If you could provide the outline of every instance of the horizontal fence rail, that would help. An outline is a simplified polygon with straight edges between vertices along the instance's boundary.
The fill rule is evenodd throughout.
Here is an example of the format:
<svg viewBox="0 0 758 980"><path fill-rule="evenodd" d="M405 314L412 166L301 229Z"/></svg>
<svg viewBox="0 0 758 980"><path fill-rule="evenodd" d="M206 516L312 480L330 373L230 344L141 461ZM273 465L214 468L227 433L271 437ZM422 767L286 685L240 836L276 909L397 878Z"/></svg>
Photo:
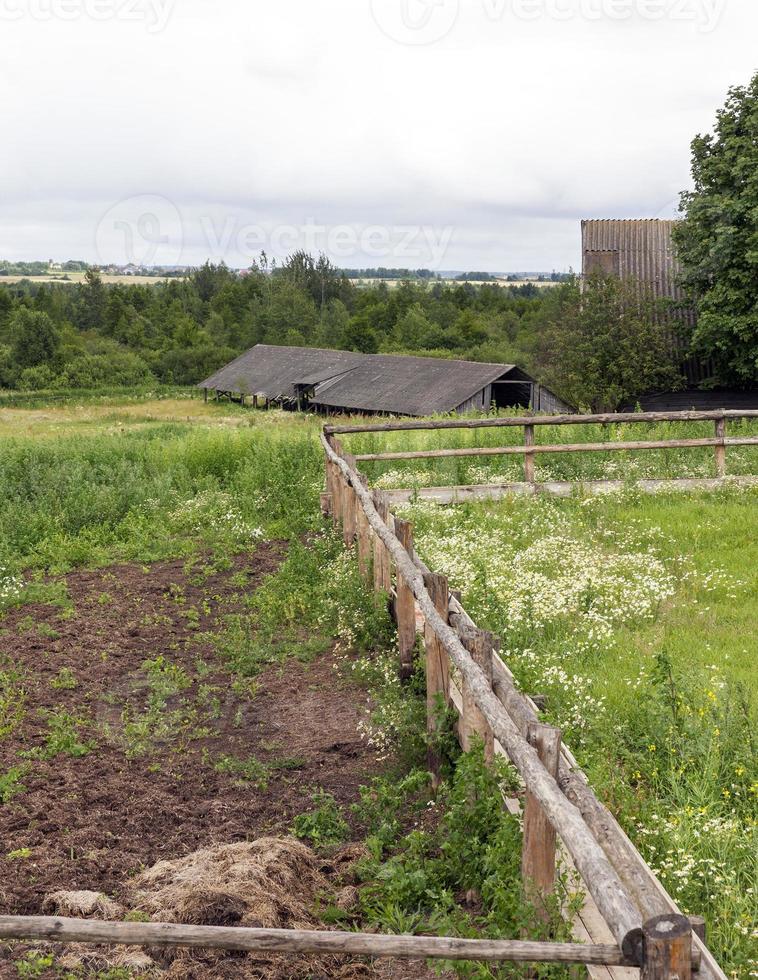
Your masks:
<svg viewBox="0 0 758 980"><path fill-rule="evenodd" d="M508 940L472 940L456 938L355 933L351 932L184 925L171 923L145 923L107 922L55 917L0 916L0 940L33 939L57 942L207 948L264 953L350 955L386 958L565 963L569 964L630 965L615 945L536 942Z"/></svg>
<svg viewBox="0 0 758 980"><path fill-rule="evenodd" d="M717 410L712 411L615 413L584 415L549 415L472 419L444 419L429 421L410 421L342 426L325 426L324 431L327 436L358 433L380 433L402 431L515 427L526 425L560 425L642 423L723 421L745 419L758 419L758 410Z"/></svg>
<svg viewBox="0 0 758 980"><path fill-rule="evenodd" d="M414 460L514 456L524 456L524 486L535 487L538 483L535 476L535 460L537 456L553 454L639 452L660 450L709 448L714 450L716 477L721 480L727 476L727 448L758 446L758 436L727 436L728 421L758 419L757 410L706 412L621 413L590 415L528 416L474 419L452 419L325 427L325 439L333 439L335 435L346 434L518 428L523 429L523 444L517 445L428 449L360 453L350 458L357 462L408 461ZM605 427L615 424L648 423L672 423L714 422L714 437L638 440L620 440L596 442L537 444L535 440L536 428L542 426L593 425ZM601 489L607 481L593 481L593 485Z"/></svg>
<svg viewBox="0 0 758 980"><path fill-rule="evenodd" d="M495 747L510 758L526 786L524 853L521 866L526 885L549 891L555 880L555 849L551 851L550 834L557 834L582 878L587 891L618 944L620 956L640 967L642 980L687 980L695 970L705 980L727 980L705 944L701 921L683 919L677 907L610 812L595 795L567 746L561 745L560 732L540 723L536 704L516 688L513 676L498 654L498 638L480 630L448 587L446 578L432 573L413 550L413 527L390 512L391 493L368 489L366 477L357 471L358 457L346 452L334 435L365 431L393 431L395 423L379 426L325 427L322 442L326 456L327 481L322 505L336 523L341 523L345 544L357 546L359 568L378 590L394 594L401 676L408 676L421 613L427 670L428 728L433 731L432 711L439 693L459 710L458 736L465 750L472 732L484 736L486 755ZM690 419L722 422L725 413L686 413ZM494 422L528 426L535 418L512 420L473 420L483 427ZM399 423L398 430L438 427L438 423ZM614 973L588 965L592 977L611 977ZM662 936L668 935L676 947L661 953ZM462 420L441 425L447 428L470 427ZM430 749L429 767L434 777L437 760ZM460 679L453 683L450 668L456 669ZM641 420L639 414L622 420ZM591 417L605 422L609 416ZM578 421L573 415L564 424ZM668 412L663 421L674 420Z"/></svg>

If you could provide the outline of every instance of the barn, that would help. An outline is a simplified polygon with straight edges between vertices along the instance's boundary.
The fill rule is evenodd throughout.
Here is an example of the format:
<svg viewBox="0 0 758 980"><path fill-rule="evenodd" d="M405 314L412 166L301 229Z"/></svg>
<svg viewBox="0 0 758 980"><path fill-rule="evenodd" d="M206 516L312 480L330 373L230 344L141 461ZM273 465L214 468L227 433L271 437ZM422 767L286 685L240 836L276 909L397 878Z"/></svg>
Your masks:
<svg viewBox="0 0 758 980"><path fill-rule="evenodd" d="M326 412L356 412L419 416L489 410L493 405L498 408L521 407L548 413L572 411L570 407L515 365L484 363L424 357L382 354L362 354L348 351L257 345L199 384L199 388L219 395L251 397L254 403L277 404L291 408L310 408Z"/></svg>
<svg viewBox="0 0 758 980"><path fill-rule="evenodd" d="M669 303L672 311L666 315L670 328L670 339L673 355L680 363L689 385L697 385L707 379L711 366L687 355L687 340L695 326L696 313L686 306L684 294L678 283L679 267L674 248L672 232L678 221L653 219L632 219L628 220L586 220L582 222L583 276L588 276L598 272L633 281L652 295L655 300Z"/></svg>
<svg viewBox="0 0 758 980"><path fill-rule="evenodd" d="M639 284L640 290L648 291L655 299L669 304L669 310L661 314L668 328L672 355L687 381L687 390L674 392L640 392L633 402L623 406L621 410L633 410L637 404L645 411L712 410L724 408L738 410L758 408L758 390L730 390L714 388L708 383L713 367L710 362L688 354L688 339L696 324L697 312L687 306L685 296L678 282L680 268L674 248L673 231L677 224L677 220L633 219L629 220L586 220L582 222L583 275L587 277L595 273L614 275Z"/></svg>

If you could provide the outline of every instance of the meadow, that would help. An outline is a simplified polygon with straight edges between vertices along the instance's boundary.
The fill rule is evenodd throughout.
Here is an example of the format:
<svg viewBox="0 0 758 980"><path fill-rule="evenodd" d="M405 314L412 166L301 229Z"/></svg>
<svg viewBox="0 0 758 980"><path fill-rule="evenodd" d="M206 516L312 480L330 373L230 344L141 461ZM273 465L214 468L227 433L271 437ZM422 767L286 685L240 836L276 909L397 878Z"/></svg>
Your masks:
<svg viewBox="0 0 758 980"><path fill-rule="evenodd" d="M360 910L351 918L332 908L333 921L392 930L499 936L518 934L529 918L518 896L518 825L489 804L471 812L470 799L495 799L498 780L513 781L509 772L487 773L475 760L453 763L445 790L432 801L424 771L422 675L406 690L397 679L391 623L361 587L352 556L324 524L317 501L324 477L318 417L203 402L186 389L166 392L67 394L54 403L33 394L14 396L0 410L0 635L8 652L0 661L0 744L10 760L0 771L0 808L20 805L61 761L80 773L99 752L113 751L102 724L115 710L102 692L85 692L85 665L97 663L87 644L78 655L75 630L91 622L96 651L104 629L119 630L119 604L155 580L163 583L163 607L143 619L155 648L137 671L146 691L125 695L120 748L132 780L143 757L146 787L162 779L155 752L197 753L197 763L223 782L216 792L262 794L261 786L298 787L294 831L320 848L355 834L368 845ZM712 493L644 495L633 488L633 476L714 475L712 450L682 452L539 458L538 478L628 477L628 487L608 497L522 498L452 507L410 503L418 549L432 569L448 574L475 620L503 636L503 653L524 689L547 698L547 718L563 727L565 739L662 881L687 911L707 916L711 944L732 978L756 972L756 719L758 696L754 660L758 637L758 490L727 487ZM355 700L368 761L365 787L312 787L293 754L234 749L236 719L271 699L269 667L292 665L306 699L319 684L330 696ZM519 479L521 462L504 458L363 465L376 486L417 486ZM515 431L350 436L348 449L361 452L516 441ZM613 427L607 439L711 435L711 425ZM595 428L540 431L539 441L595 441ZM44 689L48 701L31 736L18 736L35 694ZM755 448L728 451L730 472L756 473ZM2 859L16 876L37 853L24 841ZM78 848L67 844L68 829L55 845L63 868L79 871ZM473 887L483 900L473 925L454 898ZM72 632L72 658L56 663L57 634ZM266 577L245 567L258 550L269 555ZM19 672L13 651L22 640L33 661ZM328 676L310 676L338 639ZM517 976L513 973L459 968L469 977ZM481 848L464 847L474 821ZM756 425L739 424L733 430L755 433ZM334 669L349 689L334 688ZM38 644L49 647L38 668Z"/></svg>

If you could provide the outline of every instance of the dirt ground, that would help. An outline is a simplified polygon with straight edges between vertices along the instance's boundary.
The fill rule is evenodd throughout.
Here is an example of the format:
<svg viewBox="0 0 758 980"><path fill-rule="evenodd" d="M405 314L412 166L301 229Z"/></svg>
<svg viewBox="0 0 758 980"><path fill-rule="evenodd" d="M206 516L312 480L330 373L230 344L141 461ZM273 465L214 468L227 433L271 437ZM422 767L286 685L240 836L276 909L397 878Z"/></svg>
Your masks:
<svg viewBox="0 0 758 980"><path fill-rule="evenodd" d="M41 914L45 896L59 889L101 891L121 902L131 877L161 859L176 859L205 846L287 834L295 814L310 809L313 789L321 787L345 805L357 800L359 786L380 770L379 762L356 732L366 694L338 675L330 652L307 664L295 660L267 668L255 680L255 689L236 686L212 640L223 628L223 616L239 611L240 593L255 589L279 564L287 550L283 542L271 542L234 559L231 570L187 568L182 561L75 571L65 577L73 611L43 604L15 609L0 622L0 661L19 669L25 693L25 714L11 737L0 740L0 774L24 760L23 790L0 808L0 907L4 914ZM166 731L153 729L145 752L140 725L151 698L150 674L143 664L161 657L184 669L184 686L169 697L163 713L172 719ZM265 790L213 766L225 756L273 764ZM50 712L62 710L74 720L74 747L50 756ZM267 976L248 972L240 957L206 967L195 965L187 977ZM396 978L430 976L422 965L370 967L365 975ZM0 978L19 976L15 963L26 947L13 944L0 947ZM312 976L340 975L326 971Z"/></svg>

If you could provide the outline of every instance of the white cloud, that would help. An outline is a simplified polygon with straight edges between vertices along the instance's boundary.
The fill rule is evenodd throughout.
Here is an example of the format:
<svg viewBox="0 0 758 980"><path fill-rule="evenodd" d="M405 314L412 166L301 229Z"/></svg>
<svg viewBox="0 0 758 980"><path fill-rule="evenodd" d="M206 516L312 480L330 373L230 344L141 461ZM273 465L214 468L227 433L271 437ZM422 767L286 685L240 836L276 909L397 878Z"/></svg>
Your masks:
<svg viewBox="0 0 758 980"><path fill-rule="evenodd" d="M276 5L239 0L0 0L0 79L4 126L0 173L0 257L119 259L119 238L103 234L102 221L129 212L138 233L156 226L141 219L140 201L164 198L180 216L182 260L195 263L222 251L233 265L251 260L250 229L259 228L270 251L294 238L277 233L292 226L333 246L343 226L352 229L353 255L338 257L346 265L380 264L374 251L365 252L368 230L380 225L391 243L383 264L425 265L436 258L444 268L562 269L579 262L579 219L594 216L669 216L688 181L689 141L711 125L730 85L747 82L755 68L758 6L749 0L321 0L281 0ZM418 226L416 261L394 259L392 251L408 226ZM164 231L174 250L176 222ZM325 225L321 240L307 229Z"/></svg>

